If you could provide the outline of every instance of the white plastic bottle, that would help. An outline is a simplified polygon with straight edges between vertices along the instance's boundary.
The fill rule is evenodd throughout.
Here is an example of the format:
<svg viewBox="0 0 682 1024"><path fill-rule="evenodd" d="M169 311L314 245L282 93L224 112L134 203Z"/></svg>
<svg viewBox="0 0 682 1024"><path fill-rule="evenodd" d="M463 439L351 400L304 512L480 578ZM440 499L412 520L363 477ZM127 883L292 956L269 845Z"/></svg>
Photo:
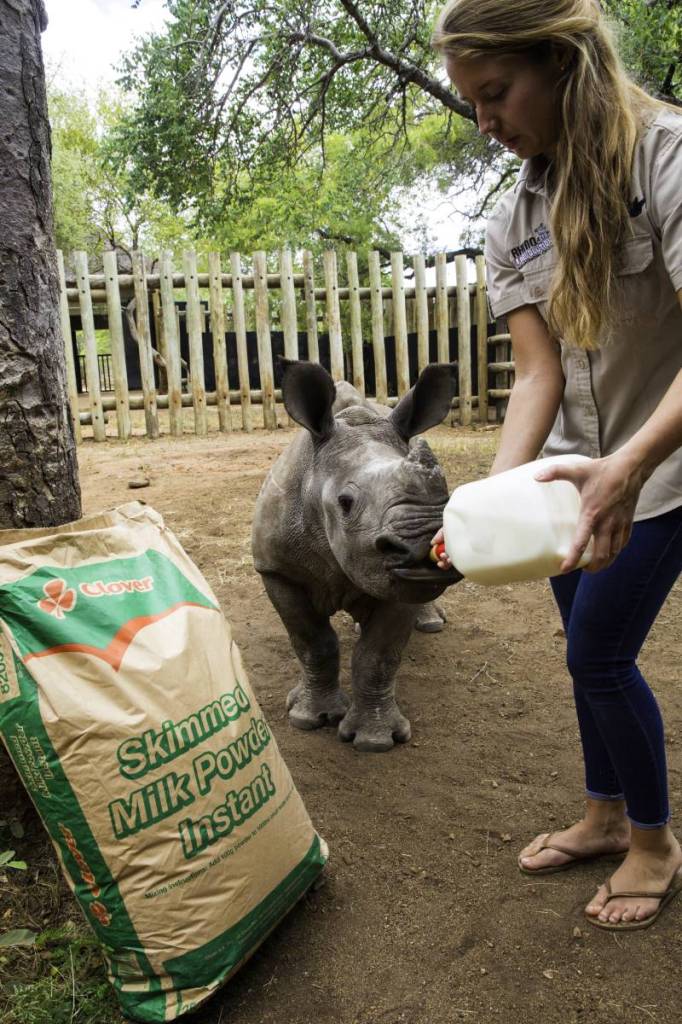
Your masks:
<svg viewBox="0 0 682 1024"><path fill-rule="evenodd" d="M538 460L472 483L465 484L455 489L444 511L444 543L450 562L467 578L478 583L490 585L545 578L557 574L575 535L580 509L580 491L568 480L541 482L533 479L539 471L552 465L567 465L590 461L587 457L579 455L561 455ZM589 562L593 546L591 540L578 565L583 566Z"/></svg>

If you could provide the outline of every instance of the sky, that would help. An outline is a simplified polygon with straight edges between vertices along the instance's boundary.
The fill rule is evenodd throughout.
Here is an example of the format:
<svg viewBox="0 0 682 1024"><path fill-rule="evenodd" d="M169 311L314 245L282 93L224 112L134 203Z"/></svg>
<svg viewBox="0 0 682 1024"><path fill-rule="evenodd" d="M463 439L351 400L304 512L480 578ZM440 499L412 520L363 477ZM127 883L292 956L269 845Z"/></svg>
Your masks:
<svg viewBox="0 0 682 1024"><path fill-rule="evenodd" d="M100 86L114 83L116 77L115 66L123 54L134 47L136 39L162 26L167 15L163 0L142 0L139 9L132 9L130 0L45 0L49 24L42 36L42 44L49 77L55 74L63 85L82 89L94 100ZM462 199L452 202L438 192L414 197L405 209L407 222L414 222L423 214L436 249L452 249L456 247L463 222L454 209L464 204ZM415 250L419 247L416 239L412 246L406 238L405 251ZM448 265L448 272L454 274L454 265Z"/></svg>
<svg viewBox="0 0 682 1024"><path fill-rule="evenodd" d="M48 26L42 37L43 54L49 66L59 68L60 79L66 84L85 87L88 92L94 95L99 83L113 83L115 77L114 66L124 52L132 47L136 38L162 25L166 16L163 0L143 0L138 10L132 9L129 0L45 0L48 17Z"/></svg>

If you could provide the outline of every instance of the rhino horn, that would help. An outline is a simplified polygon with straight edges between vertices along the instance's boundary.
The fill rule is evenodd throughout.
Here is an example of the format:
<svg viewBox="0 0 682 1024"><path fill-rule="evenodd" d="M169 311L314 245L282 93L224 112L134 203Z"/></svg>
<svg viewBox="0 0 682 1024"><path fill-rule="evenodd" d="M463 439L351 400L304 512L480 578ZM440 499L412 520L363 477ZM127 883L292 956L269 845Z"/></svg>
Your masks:
<svg viewBox="0 0 682 1024"><path fill-rule="evenodd" d="M406 457L406 461L427 470L437 469L439 465L435 456L425 440L421 438L411 444L410 449Z"/></svg>

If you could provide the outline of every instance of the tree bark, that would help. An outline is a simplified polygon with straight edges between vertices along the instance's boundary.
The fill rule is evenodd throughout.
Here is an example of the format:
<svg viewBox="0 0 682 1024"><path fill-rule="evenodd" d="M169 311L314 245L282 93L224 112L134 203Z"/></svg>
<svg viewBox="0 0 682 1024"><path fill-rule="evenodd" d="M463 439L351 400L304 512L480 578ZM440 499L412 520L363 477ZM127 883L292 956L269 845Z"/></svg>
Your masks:
<svg viewBox="0 0 682 1024"><path fill-rule="evenodd" d="M59 315L57 270L53 228L50 170L50 136L40 34L47 22L42 0L0 0L0 277L0 528L51 526L80 518L81 510L76 454L68 407L64 354Z"/></svg>
<svg viewBox="0 0 682 1024"><path fill-rule="evenodd" d="M59 315L58 279L54 239L50 174L50 136L40 34L47 22L42 0L0 0L0 283L0 528L55 526L81 517L81 506L76 454L67 400L65 360ZM35 822L28 798L4 749L0 745L0 787L3 815Z"/></svg>

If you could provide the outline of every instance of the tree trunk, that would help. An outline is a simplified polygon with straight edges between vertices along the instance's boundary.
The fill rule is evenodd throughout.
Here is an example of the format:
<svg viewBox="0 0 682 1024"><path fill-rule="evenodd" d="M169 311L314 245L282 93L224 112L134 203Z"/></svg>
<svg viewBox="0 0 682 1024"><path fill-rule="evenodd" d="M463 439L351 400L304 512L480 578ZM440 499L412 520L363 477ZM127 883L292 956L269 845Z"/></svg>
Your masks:
<svg viewBox="0 0 682 1024"><path fill-rule="evenodd" d="M81 517L76 452L68 408L64 354L59 315L57 270L53 228L50 174L50 137L40 33L47 24L42 0L0 0L0 265L0 528L57 525Z"/></svg>
<svg viewBox="0 0 682 1024"><path fill-rule="evenodd" d="M67 400L65 361L59 314L58 279L54 239L50 174L50 136L40 34L47 22L42 0L0 0L0 261L0 528L53 526L80 518L81 510L76 454ZM29 802L5 751L0 745L0 787L3 814L27 820Z"/></svg>

